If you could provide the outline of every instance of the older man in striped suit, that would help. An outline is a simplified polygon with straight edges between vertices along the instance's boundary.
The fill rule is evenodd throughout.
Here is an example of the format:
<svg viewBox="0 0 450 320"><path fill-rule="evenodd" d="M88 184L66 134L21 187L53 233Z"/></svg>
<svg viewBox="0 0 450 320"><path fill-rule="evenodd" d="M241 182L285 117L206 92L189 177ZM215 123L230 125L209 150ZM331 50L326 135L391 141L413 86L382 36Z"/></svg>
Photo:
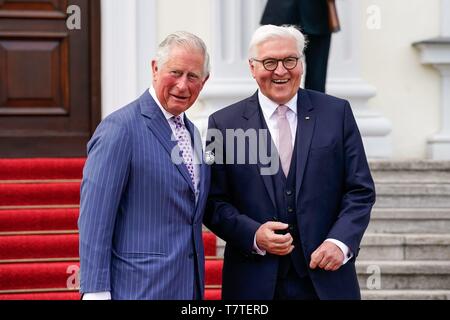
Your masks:
<svg viewBox="0 0 450 320"><path fill-rule="evenodd" d="M88 145L88 157L83 173L79 222L80 240L80 289L84 299L170 299L183 300L203 298L204 277L204 252L202 240L202 220L209 184L209 168L203 163L201 146L199 134L194 125L186 118L185 112L195 101L209 76L209 56L204 42L194 35L186 32L178 32L168 36L160 45L156 57L152 62L153 86L138 99L109 116L102 121Z"/></svg>

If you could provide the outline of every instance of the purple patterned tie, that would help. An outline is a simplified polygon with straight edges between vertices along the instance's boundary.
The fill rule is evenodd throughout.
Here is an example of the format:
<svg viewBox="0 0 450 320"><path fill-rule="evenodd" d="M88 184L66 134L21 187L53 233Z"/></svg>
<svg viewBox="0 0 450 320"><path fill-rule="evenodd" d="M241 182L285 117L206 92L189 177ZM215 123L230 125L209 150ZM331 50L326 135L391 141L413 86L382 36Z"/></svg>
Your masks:
<svg viewBox="0 0 450 320"><path fill-rule="evenodd" d="M288 176L292 155L293 150L292 143L292 136L290 126L286 114L288 110L288 107L284 105L280 105L277 109L277 116L278 114L277 122L279 133L278 146L278 150L283 171L286 177Z"/></svg>
<svg viewBox="0 0 450 320"><path fill-rule="evenodd" d="M181 116L175 116L171 118L175 126L175 134L178 141L178 145L180 149L182 155L183 161L187 168L191 178L195 191L196 189L193 159L193 152L190 140L189 138L190 134L186 127L182 121Z"/></svg>

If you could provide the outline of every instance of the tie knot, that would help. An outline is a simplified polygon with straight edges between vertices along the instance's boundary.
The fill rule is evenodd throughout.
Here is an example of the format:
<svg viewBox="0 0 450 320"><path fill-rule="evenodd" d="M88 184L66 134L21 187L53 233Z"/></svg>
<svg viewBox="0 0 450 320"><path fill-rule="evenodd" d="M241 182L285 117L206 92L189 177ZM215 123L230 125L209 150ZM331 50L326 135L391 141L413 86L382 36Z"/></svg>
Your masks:
<svg viewBox="0 0 450 320"><path fill-rule="evenodd" d="M285 117L288 110L288 107L284 105L279 105L277 109L277 112L280 117Z"/></svg>
<svg viewBox="0 0 450 320"><path fill-rule="evenodd" d="M172 118L172 119L177 128L179 128L183 127L183 123L181 117L182 116L175 116L173 117Z"/></svg>

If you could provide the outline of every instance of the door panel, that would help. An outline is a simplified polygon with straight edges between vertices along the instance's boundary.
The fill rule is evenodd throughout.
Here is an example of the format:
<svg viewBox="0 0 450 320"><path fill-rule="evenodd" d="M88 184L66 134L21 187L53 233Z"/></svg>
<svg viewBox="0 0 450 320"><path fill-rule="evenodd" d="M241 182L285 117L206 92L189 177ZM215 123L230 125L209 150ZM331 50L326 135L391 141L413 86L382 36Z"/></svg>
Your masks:
<svg viewBox="0 0 450 320"><path fill-rule="evenodd" d="M32 18L61 18L65 19L66 15L66 9L68 4L68 0L49 0L45 1L41 0L29 0L25 1L21 0L0 0L0 17L14 17L21 18L25 17Z"/></svg>
<svg viewBox="0 0 450 320"><path fill-rule="evenodd" d="M100 119L100 8L98 0L59 1L38 1L0 0L0 157L50 157L85 156L87 142ZM67 30L65 8L73 3L81 8L81 30ZM42 11L53 16L44 17Z"/></svg>

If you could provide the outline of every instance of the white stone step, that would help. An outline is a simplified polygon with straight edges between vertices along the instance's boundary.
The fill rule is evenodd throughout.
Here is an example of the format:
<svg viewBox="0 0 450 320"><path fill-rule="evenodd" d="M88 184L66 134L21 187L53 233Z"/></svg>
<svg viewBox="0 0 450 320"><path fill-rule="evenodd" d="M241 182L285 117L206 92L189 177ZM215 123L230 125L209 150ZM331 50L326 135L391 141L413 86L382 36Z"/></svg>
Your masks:
<svg viewBox="0 0 450 320"><path fill-rule="evenodd" d="M358 276L361 289L370 289L391 290L396 289L419 290L450 290L450 261L384 261L379 260L375 261L357 261L357 268Z"/></svg>
<svg viewBox="0 0 450 320"><path fill-rule="evenodd" d="M370 160L369 165L372 171L416 171L414 170L423 171L450 171L450 161L446 160L442 161L430 160Z"/></svg>
<svg viewBox="0 0 450 320"><path fill-rule="evenodd" d="M370 164L372 175L374 179L377 183L444 183L442 182L450 183L450 161L438 161L424 160L422 161L371 161Z"/></svg>
<svg viewBox="0 0 450 320"><path fill-rule="evenodd" d="M410 208L450 208L450 183L428 183L406 184L396 183L394 184L376 183L376 189L377 197L375 205L376 208L393 208L397 207Z"/></svg>
<svg viewBox="0 0 450 320"><path fill-rule="evenodd" d="M371 219L367 231L369 233L446 233L450 234L450 208L375 208L372 210Z"/></svg>
<svg viewBox="0 0 450 320"><path fill-rule="evenodd" d="M361 290L362 299L365 300L450 300L450 290Z"/></svg>
<svg viewBox="0 0 450 320"><path fill-rule="evenodd" d="M361 245L361 249L359 253L358 260L446 260L450 260L450 234L380 234L366 233L363 238Z"/></svg>

